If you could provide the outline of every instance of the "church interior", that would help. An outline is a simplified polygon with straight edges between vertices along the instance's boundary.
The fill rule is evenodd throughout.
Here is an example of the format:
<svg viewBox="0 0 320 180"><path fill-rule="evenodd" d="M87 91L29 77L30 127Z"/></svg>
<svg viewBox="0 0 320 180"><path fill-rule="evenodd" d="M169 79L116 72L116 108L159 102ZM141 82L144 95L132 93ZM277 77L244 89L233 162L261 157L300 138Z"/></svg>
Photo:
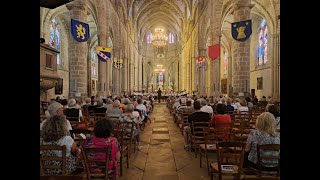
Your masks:
<svg viewBox="0 0 320 180"><path fill-rule="evenodd" d="M40 179L56 178L79 179L135 179L139 180L158 179L182 180L197 179L280 179L280 113L280 0L76 0L44 1L40 2ZM108 151L104 156L104 169L90 156L95 148L94 142L103 144ZM273 160L264 160L261 150L264 145L270 145L272 152ZM56 157L65 157L59 164L51 155L58 149L49 149L58 144L65 149ZM67 122L56 130L49 128L57 128L53 121ZM224 162L223 154L237 160ZM220 127L217 121L221 119L229 123ZM103 134L110 134L101 141L101 128L105 129ZM233 169L223 169L225 163ZM62 170L53 169L53 164ZM71 165L74 158L77 164Z"/></svg>

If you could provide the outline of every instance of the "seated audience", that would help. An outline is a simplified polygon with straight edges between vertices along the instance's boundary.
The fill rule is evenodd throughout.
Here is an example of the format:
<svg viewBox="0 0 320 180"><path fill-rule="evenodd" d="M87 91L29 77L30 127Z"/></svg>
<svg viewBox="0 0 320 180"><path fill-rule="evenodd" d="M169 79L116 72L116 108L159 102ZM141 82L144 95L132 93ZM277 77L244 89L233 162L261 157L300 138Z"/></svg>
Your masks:
<svg viewBox="0 0 320 180"><path fill-rule="evenodd" d="M233 113L235 109L234 106L231 105L231 101L233 100L229 99L228 98L226 109L227 107L227 112L229 113Z"/></svg>
<svg viewBox="0 0 320 180"><path fill-rule="evenodd" d="M243 99L242 101L241 99L240 106L238 106L238 113L245 114L249 112L249 109L247 105L247 101Z"/></svg>
<svg viewBox="0 0 320 180"><path fill-rule="evenodd" d="M68 131L69 136L70 135L69 131L72 130L72 127L69 121L65 118L63 106L59 103L57 102L55 102L51 104L48 107L48 114L49 114L47 118L48 119L46 119L40 123L40 131L41 131L44 125L48 120L51 116L57 115L61 116L65 119L65 123L64 123Z"/></svg>
<svg viewBox="0 0 320 180"><path fill-rule="evenodd" d="M73 139L69 136L68 137L68 132L69 132L66 126L66 122L64 117L59 115L53 115L44 123L41 131L40 132L40 145L59 145L61 146L66 145L66 157L67 155L66 171L70 173L71 172L75 171L77 167L77 162L78 158L76 157L80 154L80 150L77 146ZM63 157L61 152L53 152L47 151L40 155L55 157L55 156L59 157ZM48 169L46 174L58 174L62 173L61 169ZM54 165L61 164L61 162L59 161L47 161L48 165Z"/></svg>
<svg viewBox="0 0 320 180"><path fill-rule="evenodd" d="M106 115L108 117L116 117L114 118L108 118L112 121L113 120L117 120L119 119L117 118L121 116L123 112L122 109L119 108L120 102L119 100L115 100L112 104L113 105L112 108L108 109L107 108Z"/></svg>
<svg viewBox="0 0 320 180"><path fill-rule="evenodd" d="M217 103L216 110L217 114L215 114L212 118L211 123L213 127L218 128L230 128L231 126L231 117L228 113L227 115L227 109L225 104L219 103L218 105Z"/></svg>
<svg viewBox="0 0 320 180"><path fill-rule="evenodd" d="M199 109L201 109L201 105L199 101L194 101L194 112L188 116L188 121L191 126L192 122L209 122L211 119L211 117L209 113L203 112ZM184 147L185 149L189 149L190 145L189 140L189 135L187 135L191 133L190 127L189 126L185 126L183 131L184 139L184 143L185 143Z"/></svg>
<svg viewBox="0 0 320 180"><path fill-rule="evenodd" d="M118 178L117 163L118 160L119 162L120 158L120 144L115 137L112 137L111 134L113 129L111 121L106 118L104 118L99 120L95 123L94 128L93 135L89 137L84 141L82 145L83 147L94 148L102 148L106 147L111 149L111 152L109 161L108 166L108 170L109 172L113 171L114 175L115 173ZM91 158L97 160L105 160L105 154L103 154L91 153L89 158ZM96 168L98 169L90 169L90 171L95 172L100 172L100 169Z"/></svg>
<svg viewBox="0 0 320 180"><path fill-rule="evenodd" d="M104 107L104 104L102 99L98 99L97 102L96 108L94 109L94 113L105 113L107 109L108 108Z"/></svg>
<svg viewBox="0 0 320 180"><path fill-rule="evenodd" d="M208 106L208 102L204 99L201 99L201 107L202 105L201 110L203 112L209 113L211 117L213 114L213 108L210 106Z"/></svg>
<svg viewBox="0 0 320 180"><path fill-rule="evenodd" d="M120 122L134 122L133 133L133 138L135 138L138 145L138 150L141 150L142 148L142 146L140 144L140 123L139 118L135 115L133 113L134 109L133 105L129 104L124 107L125 108L125 112L119 117Z"/></svg>
<svg viewBox="0 0 320 180"><path fill-rule="evenodd" d="M68 108L65 109L64 112L68 119L68 117L78 117L78 119L79 121L83 119L83 117L81 109L78 109L76 106L76 100L74 99L70 99L68 102Z"/></svg>
<svg viewBox="0 0 320 180"><path fill-rule="evenodd" d="M249 133L246 144L245 151L248 152L248 158L245 158L245 166L250 166L256 168L257 168L257 144L261 145L264 144L280 144L280 134L276 132L276 123L274 115L269 112L264 112L258 116L256 122L255 130L253 130ZM278 162L273 160L269 160L271 161L266 161L263 165L263 167L273 167L277 166Z"/></svg>

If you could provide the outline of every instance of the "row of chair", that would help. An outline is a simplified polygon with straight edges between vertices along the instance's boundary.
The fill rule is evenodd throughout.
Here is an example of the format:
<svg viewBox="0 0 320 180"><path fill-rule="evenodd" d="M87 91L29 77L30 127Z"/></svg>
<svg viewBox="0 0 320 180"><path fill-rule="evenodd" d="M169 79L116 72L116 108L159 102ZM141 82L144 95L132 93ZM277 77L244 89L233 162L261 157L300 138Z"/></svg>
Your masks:
<svg viewBox="0 0 320 180"><path fill-rule="evenodd" d="M252 173L252 169L242 168L243 162L245 157L244 152L247 137L250 132L257 117L262 112L256 111L246 114L239 114L235 112L231 114L232 118L231 128L218 128L210 127L209 122L193 122L189 124L187 119L190 114L186 113L180 115L181 122L178 117L175 120L181 130L181 134L185 126L189 126L192 132L190 136L191 142L191 146L194 150L196 158L198 150L200 155L200 169L202 166L203 157L205 157L208 172L212 180L215 173L221 180L223 175L234 175L238 180L243 175L249 171ZM266 145L259 145L257 150L258 154L258 169L254 173L258 178L262 178L262 168L261 162L264 160L269 160L271 159L280 161L280 153L275 156L270 155L266 156L260 152L273 151L280 151L280 145L276 144L268 144ZM217 155L217 163L209 162L208 153L212 153ZM271 177L271 179L279 179L280 169L279 163L276 169L276 177ZM231 165L233 169L232 171L227 169L222 169L222 165ZM174 111L169 103L167 107L171 110L175 116ZM249 178L246 175L245 178Z"/></svg>

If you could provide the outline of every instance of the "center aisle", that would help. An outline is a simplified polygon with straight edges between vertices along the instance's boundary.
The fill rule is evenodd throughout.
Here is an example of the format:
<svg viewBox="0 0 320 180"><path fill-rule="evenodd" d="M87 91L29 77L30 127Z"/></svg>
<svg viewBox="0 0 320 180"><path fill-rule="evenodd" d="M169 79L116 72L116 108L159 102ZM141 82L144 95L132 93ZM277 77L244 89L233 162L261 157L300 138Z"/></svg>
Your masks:
<svg viewBox="0 0 320 180"><path fill-rule="evenodd" d="M136 151L135 153L131 153L129 166L128 170L124 165L123 172L123 176L118 179L123 180L186 180L209 179L205 165L201 169L199 166L199 155L196 159L193 153L184 150L183 137L179 129L173 120L173 117L170 113L165 103L155 103L154 111L152 112L151 117L152 123L148 122L144 130L141 134L141 144L144 148L140 151Z"/></svg>

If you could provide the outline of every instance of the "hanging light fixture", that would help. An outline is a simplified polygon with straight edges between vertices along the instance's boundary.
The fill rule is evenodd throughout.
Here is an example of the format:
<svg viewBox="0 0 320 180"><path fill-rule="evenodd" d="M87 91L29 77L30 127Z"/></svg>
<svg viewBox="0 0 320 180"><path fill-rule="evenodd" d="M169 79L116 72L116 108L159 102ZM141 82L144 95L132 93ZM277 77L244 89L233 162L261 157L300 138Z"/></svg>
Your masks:
<svg viewBox="0 0 320 180"><path fill-rule="evenodd" d="M152 37L152 44L155 46L163 46L167 45L168 38L164 33L164 29L162 28L156 28L155 31L154 35Z"/></svg>

